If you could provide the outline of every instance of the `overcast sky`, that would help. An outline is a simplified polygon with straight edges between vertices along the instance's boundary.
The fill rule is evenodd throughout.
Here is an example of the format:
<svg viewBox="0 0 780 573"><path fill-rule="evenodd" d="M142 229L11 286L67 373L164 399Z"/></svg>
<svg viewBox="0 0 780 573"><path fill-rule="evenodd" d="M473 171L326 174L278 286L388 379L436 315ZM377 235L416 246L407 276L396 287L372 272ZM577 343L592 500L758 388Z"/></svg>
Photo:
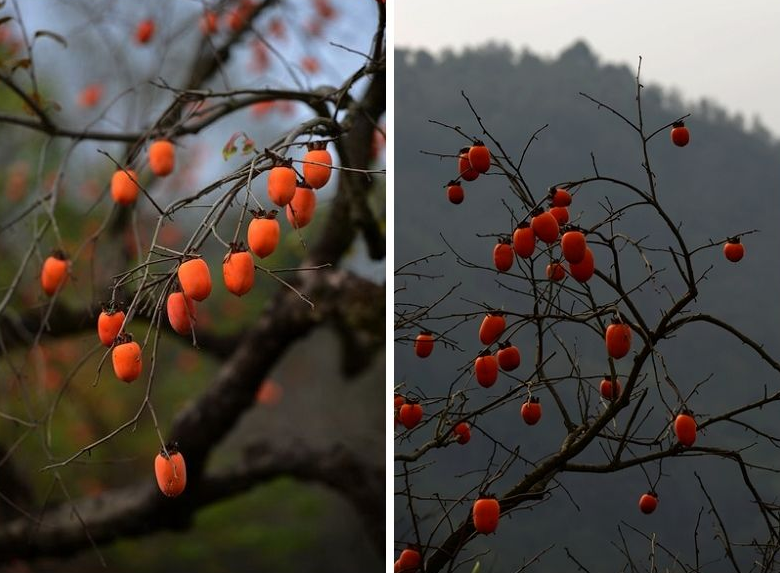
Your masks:
<svg viewBox="0 0 780 573"><path fill-rule="evenodd" d="M757 114L776 137L780 137L780 0L752 0L745 2L730 0L455 0L398 0L395 5L395 42L398 47L426 48L436 50L478 45L490 40L508 43L518 49L526 47L543 56L555 57L577 39L584 39L603 62L636 64L639 55L643 56L643 76L645 80L678 89L686 100L708 97L732 112L741 112L749 120Z"/></svg>

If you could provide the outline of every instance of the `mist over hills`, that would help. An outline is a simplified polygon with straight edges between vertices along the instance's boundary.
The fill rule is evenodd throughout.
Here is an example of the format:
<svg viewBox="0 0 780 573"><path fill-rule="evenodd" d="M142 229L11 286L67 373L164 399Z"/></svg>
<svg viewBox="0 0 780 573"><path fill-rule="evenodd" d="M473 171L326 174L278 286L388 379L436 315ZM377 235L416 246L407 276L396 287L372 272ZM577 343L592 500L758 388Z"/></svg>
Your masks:
<svg viewBox="0 0 780 573"><path fill-rule="evenodd" d="M600 173L647 188L639 142L631 129L618 118L579 95L580 91L611 105L631 119L636 118L636 68L603 64L584 42L576 42L554 60L493 45L443 55L397 50L395 80L395 256L396 266L428 254L448 251L440 233L464 259L490 267L494 238L476 234L509 233L514 225L502 200L516 210L522 210L503 178L490 176L465 184L466 200L457 206L447 202L444 185L457 174L454 159L439 159L419 152L455 153L466 141L453 131L428 122L435 119L480 137L481 131L460 92L465 90L491 134L517 159L533 131L549 123L529 150L522 173L537 198L551 184L593 175L592 152ZM780 357L776 317L780 315L779 287L780 143L757 121L746 121L708 100L692 104L661 86L646 84L642 94L644 121L650 131L690 112L691 143L684 148L673 147L666 132L650 141L649 151L661 203L693 247L753 228L761 231L744 238L747 254L737 266L724 260L719 248L704 251L694 259L699 273L712 266L692 308L730 322ZM662 504L652 517L639 514L635 503L648 484L640 468L605 476L565 475L551 500L502 522L497 535L478 539L467 548L469 554L492 550L483 560L483 571L514 571L541 549L556 544L534 571L572 570L564 546L593 571L616 571L620 554L610 543L620 541L617 528L621 521L658 535L661 542L692 561L695 520L706 502L692 471L701 475L734 539L745 541L761 533L761 521L734 463L683 457L665 462L659 489ZM686 392L711 374L712 378L691 401L698 415L712 415L780 388L780 376L734 339L710 327L696 326L659 345L676 383ZM460 281L458 292L440 308L439 314L476 310L463 298L505 308L523 308L524 298L498 284L511 285L511 281L494 273L459 266L450 252L421 270L444 277L434 280L398 279L399 301L433 301ZM440 348L426 361L415 358L410 346L396 345L396 381L426 396L442 396L478 349L475 321L467 322L452 333L464 352ZM480 482L484 472L456 479L452 476L483 468L492 445L478 430L468 446L436 451L429 459L437 462L414 476L413 486L419 495L460 495ZM551 402L540 425L531 429L521 422L516 407L502 409L479 421L484 430L533 461L558 448L565 432ZM602 202L623 205L631 199L615 188L590 186L578 193L570 212L586 224L603 218ZM669 234L648 211L638 211L617 223L616 229L662 249L671 244ZM583 371L602 372L603 343L575 328L563 332L582 354ZM737 425L703 432L701 444L734 448L754 443ZM706 506L699 539L703 561L722 557ZM648 288L639 295L639 307L656 321L669 299L660 289ZM742 420L778 433L780 405L775 404ZM660 279L676 294L683 288L668 257L650 255L655 268L666 268ZM766 500L780 499L780 479L770 472L752 476ZM506 391L511 381L501 379L490 391L468 384L475 407ZM626 284L637 284L647 274L640 260L626 252ZM514 339L524 355L521 377L532 373L533 338L522 335ZM410 539L405 499L397 499L396 539ZM744 454L752 461L772 463L778 451L762 442ZM499 494L522 477L528 469L517 463L494 489ZM664 426L667 412L658 403L647 420L649 433ZM431 437L431 425L398 448L406 452ZM647 558L648 544L635 535L627 540L639 559ZM603 460L595 443L580 460ZM452 514L457 522L465 517L470 506L466 503ZM750 564L750 549L740 549L739 560ZM576 404L573 390L565 399ZM654 479L658 467L647 467ZM597 265L606 256L596 252Z"/></svg>

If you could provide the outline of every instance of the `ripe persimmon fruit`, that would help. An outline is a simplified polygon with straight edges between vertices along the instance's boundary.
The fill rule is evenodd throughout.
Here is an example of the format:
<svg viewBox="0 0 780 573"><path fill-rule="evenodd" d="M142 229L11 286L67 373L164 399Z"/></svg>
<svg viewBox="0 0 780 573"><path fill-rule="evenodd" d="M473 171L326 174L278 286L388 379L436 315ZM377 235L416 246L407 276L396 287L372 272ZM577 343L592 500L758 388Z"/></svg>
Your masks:
<svg viewBox="0 0 780 573"><path fill-rule="evenodd" d="M110 188L112 198L117 204L124 205L129 205L135 202L139 193L139 187L136 182L137 176L134 170L128 169L127 170L118 169L112 176Z"/></svg>
<svg viewBox="0 0 780 573"><path fill-rule="evenodd" d="M481 140L476 140L473 145L469 148L468 157L469 162L472 168L479 173L485 173L489 170L491 161L490 151Z"/></svg>
<svg viewBox="0 0 780 573"><path fill-rule="evenodd" d="M595 263L592 251L589 247L586 247L585 254L583 260L578 263L569 265L569 271L572 277L576 279L578 282L583 283L588 282L595 272Z"/></svg>
<svg viewBox="0 0 780 573"><path fill-rule="evenodd" d="M464 147L459 151L458 168L459 176L465 181L474 181L480 175L471 165L469 159L469 147Z"/></svg>
<svg viewBox="0 0 780 573"><path fill-rule="evenodd" d="M281 207L285 206L293 199L296 189L296 175L289 162L275 166L270 171L268 179L268 195L272 202Z"/></svg>
<svg viewBox="0 0 780 573"><path fill-rule="evenodd" d="M521 415L524 421L528 425L534 425L538 423L542 415L542 409L538 397L531 397L521 406Z"/></svg>
<svg viewBox="0 0 780 573"><path fill-rule="evenodd" d="M98 104L102 97L104 89L100 83L93 83L84 87L79 95L78 102L79 106L86 108L90 108L94 107Z"/></svg>
<svg viewBox="0 0 780 573"><path fill-rule="evenodd" d="M254 261L252 256L241 243L238 245L231 245L230 249L223 259L223 277L227 290L233 294L240 297L249 292L254 285L255 275Z"/></svg>
<svg viewBox="0 0 780 573"><path fill-rule="evenodd" d="M313 218L316 206L316 195L312 189L306 182L300 182L296 188L295 194L290 202L286 205L286 216L290 224L297 229L303 228L309 224Z"/></svg>
<svg viewBox="0 0 780 573"><path fill-rule="evenodd" d="M564 266L559 262L553 262L548 264L546 268L546 274L548 278L553 281L560 281L564 279L566 274Z"/></svg>
<svg viewBox="0 0 780 573"><path fill-rule="evenodd" d="M422 331L416 338L414 344L414 349L417 356L421 358L427 357L432 353L434 346L434 337L432 333L427 331Z"/></svg>
<svg viewBox="0 0 780 573"><path fill-rule="evenodd" d="M499 349L496 355L499 366L503 371L512 371L519 367L521 360L521 355L518 348L507 341L503 343L499 343Z"/></svg>
<svg viewBox="0 0 780 573"><path fill-rule="evenodd" d="M142 369L142 356L141 349L138 343L132 340L132 335L125 333L117 335L116 344L112 351L112 363L115 374L117 378L125 382L130 383L140 376Z"/></svg>
<svg viewBox="0 0 780 573"><path fill-rule="evenodd" d="M454 204L459 204L463 202L465 196L463 187L455 181L449 181L447 188L447 196L449 201Z"/></svg>
<svg viewBox="0 0 780 573"><path fill-rule="evenodd" d="M253 213L254 217L248 226L247 237L247 242L250 248L258 257L263 258L270 256L275 250L278 245L280 237L280 227L276 217L277 212L273 211L267 212L260 210Z"/></svg>
<svg viewBox="0 0 780 573"><path fill-rule="evenodd" d="M745 251L744 245L740 241L738 237L733 238L729 238L724 245L723 250L724 256L730 261L735 263L740 261L743 258Z"/></svg>
<svg viewBox="0 0 780 573"><path fill-rule="evenodd" d="M517 227L513 233L512 241L514 250L517 255L522 258L530 258L533 254L536 242L536 238L533 230L528 222L521 222Z"/></svg>
<svg viewBox="0 0 780 573"><path fill-rule="evenodd" d="M489 345L497 341L506 328L506 323L503 312L495 311L493 312L489 312L484 318L479 329L479 338L482 344Z"/></svg>
<svg viewBox="0 0 780 573"><path fill-rule="evenodd" d="M572 203L572 198L570 194L567 190L560 188L550 188L550 199L553 207L567 207Z"/></svg>
<svg viewBox="0 0 780 573"><path fill-rule="evenodd" d="M673 123L671 133L671 139L674 144L679 147L684 147L689 143L690 139L690 134L688 129L682 121L677 122Z"/></svg>
<svg viewBox="0 0 780 573"><path fill-rule="evenodd" d="M605 375L600 384L599 389L601 396L608 400L616 399L621 395L621 382L616 378L613 381L611 375Z"/></svg>
<svg viewBox="0 0 780 573"><path fill-rule="evenodd" d="M536 237L548 244L554 243L557 239L560 231L558 222L554 215L547 211L536 210L531 220L531 227Z"/></svg>
<svg viewBox="0 0 780 573"><path fill-rule="evenodd" d="M569 230L562 235L561 242L562 254L567 262L575 264L582 262L585 257L587 246L586 240L584 235L581 231L575 230Z"/></svg>
<svg viewBox="0 0 780 573"><path fill-rule="evenodd" d="M498 363L496 357L486 350L481 352L475 361L475 376L479 385L485 388L489 388L496 382L498 375Z"/></svg>
<svg viewBox="0 0 780 573"><path fill-rule="evenodd" d="M44 262L42 267L40 280L42 288L47 295L51 296L67 282L70 263L65 253L59 250L55 250Z"/></svg>
<svg viewBox="0 0 780 573"><path fill-rule="evenodd" d="M175 148L171 141L164 139L159 139L150 144L148 155L149 165L152 172L159 177L164 177L172 173L175 167Z"/></svg>
<svg viewBox="0 0 780 573"><path fill-rule="evenodd" d="M399 414L401 406L407 402L404 396L399 394L395 394L394 399L394 425L397 425L401 423L400 421Z"/></svg>
<svg viewBox="0 0 780 573"><path fill-rule="evenodd" d="M212 35L218 32L218 17L215 11L210 10L206 10L202 16L199 22L199 26L201 31L204 35Z"/></svg>
<svg viewBox="0 0 780 573"><path fill-rule="evenodd" d="M618 319L614 318L611 324L607 327L605 335L605 343L609 356L614 359L620 359L627 355L630 349L631 345L632 332L630 326L622 322Z"/></svg>
<svg viewBox="0 0 780 573"><path fill-rule="evenodd" d="M689 447L693 445L696 439L697 426L695 420L689 411L685 410L676 417L674 424L674 432L679 442L684 446Z"/></svg>
<svg viewBox="0 0 780 573"><path fill-rule="evenodd" d="M400 555L397 561L398 569L397 569L399 573L412 573L419 570L422 563L422 558L420 552L414 547L410 547L403 550Z"/></svg>
<svg viewBox="0 0 780 573"><path fill-rule="evenodd" d="M140 44L146 44L150 42L154 35L156 28L154 20L150 18L147 18L138 23L135 34L136 41Z"/></svg>
<svg viewBox="0 0 780 573"><path fill-rule="evenodd" d="M569 222L569 213L567 207L558 207L554 206L549 209L550 214L554 217L560 226L564 225Z"/></svg>
<svg viewBox="0 0 780 573"><path fill-rule="evenodd" d="M493 252L493 259L495 268L501 272L506 272L510 270L514 259L513 250L510 240L502 237L495 246Z"/></svg>
<svg viewBox="0 0 780 573"><path fill-rule="evenodd" d="M326 148L328 143L321 141L315 141L307 145L308 150L303 159L303 173L304 179L309 186L316 189L324 187L329 181L331 174L332 157Z"/></svg>
<svg viewBox="0 0 780 573"><path fill-rule="evenodd" d="M208 297L211 291L212 287L210 272L208 266L204 260L200 258L192 258L180 264L177 274L182 290L185 295L196 301L201 301Z"/></svg>
<svg viewBox="0 0 780 573"><path fill-rule="evenodd" d="M644 514L652 514L656 509L658 505L658 496L652 491L642 495L639 500L639 507L640 511Z"/></svg>
<svg viewBox="0 0 780 573"><path fill-rule="evenodd" d="M176 444L168 444L165 449L161 449L156 457L154 466L156 479L158 486L162 493L168 497L175 497L181 494L184 490L186 486L186 467L184 459Z"/></svg>
<svg viewBox="0 0 780 573"><path fill-rule="evenodd" d="M423 410L421 405L415 401L409 400L399 408L399 419L406 429L413 429L422 419L423 415Z"/></svg>
<svg viewBox="0 0 780 573"><path fill-rule="evenodd" d="M170 324L174 331L181 335L190 335L196 321L196 309L193 300L182 292L173 292L169 294L166 305L167 316Z"/></svg>
<svg viewBox="0 0 780 573"><path fill-rule="evenodd" d="M481 496L474 504L472 510L472 519L476 531L482 534L487 534L495 532L499 521L500 513L500 505L497 499L493 497Z"/></svg>
<svg viewBox="0 0 780 573"><path fill-rule="evenodd" d="M457 443L464 445L470 441L471 435L469 423L461 422L453 427L453 433L456 437Z"/></svg>
<svg viewBox="0 0 780 573"><path fill-rule="evenodd" d="M104 307L98 318L97 324L98 336L101 344L107 347L111 346L118 335L125 320L125 313L121 310L117 309L114 305L109 305L108 307Z"/></svg>

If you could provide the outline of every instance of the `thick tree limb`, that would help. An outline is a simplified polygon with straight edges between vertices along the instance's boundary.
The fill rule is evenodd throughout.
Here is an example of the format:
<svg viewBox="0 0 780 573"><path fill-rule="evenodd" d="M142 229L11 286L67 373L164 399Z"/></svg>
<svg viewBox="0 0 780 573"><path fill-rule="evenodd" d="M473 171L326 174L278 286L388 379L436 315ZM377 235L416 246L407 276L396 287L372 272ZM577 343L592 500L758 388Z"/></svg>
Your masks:
<svg viewBox="0 0 780 573"><path fill-rule="evenodd" d="M110 491L98 497L85 498L75 503L96 544L104 544L121 537L139 536L162 530L181 530L191 526L194 515L200 508L245 492L259 484L283 476L326 485L345 495L365 521L374 542L379 547L383 542L383 532L377 530L376 524L383 523L384 501L384 469L380 466L372 466L343 449L316 451L299 444L295 448L281 452L260 445L246 451L243 462L236 467L207 474L202 479L189 483L185 494L178 498L169 499L161 494L151 476L134 486ZM88 546L81 523L73 517L71 504L62 504L44 513L39 525L21 517L5 525L0 531L0 562L38 557L42 555L63 556L74 553Z"/></svg>

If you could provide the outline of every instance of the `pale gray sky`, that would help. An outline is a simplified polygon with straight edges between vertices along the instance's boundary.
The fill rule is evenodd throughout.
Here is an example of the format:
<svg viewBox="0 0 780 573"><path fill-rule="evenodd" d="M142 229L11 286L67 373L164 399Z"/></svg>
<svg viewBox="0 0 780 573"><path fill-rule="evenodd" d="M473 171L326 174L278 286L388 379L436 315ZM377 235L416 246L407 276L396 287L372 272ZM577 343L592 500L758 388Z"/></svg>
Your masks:
<svg viewBox="0 0 780 573"><path fill-rule="evenodd" d="M426 48L436 50L477 45L490 40L506 42L518 49L526 47L543 56L554 57L580 37L587 42L603 62L636 64L639 55L643 56L643 78L679 90L686 101L708 96L731 112L740 112L749 120L757 114L776 137L780 137L780 6L779 0L577 0L399 0L395 4L395 42L398 47Z"/></svg>

